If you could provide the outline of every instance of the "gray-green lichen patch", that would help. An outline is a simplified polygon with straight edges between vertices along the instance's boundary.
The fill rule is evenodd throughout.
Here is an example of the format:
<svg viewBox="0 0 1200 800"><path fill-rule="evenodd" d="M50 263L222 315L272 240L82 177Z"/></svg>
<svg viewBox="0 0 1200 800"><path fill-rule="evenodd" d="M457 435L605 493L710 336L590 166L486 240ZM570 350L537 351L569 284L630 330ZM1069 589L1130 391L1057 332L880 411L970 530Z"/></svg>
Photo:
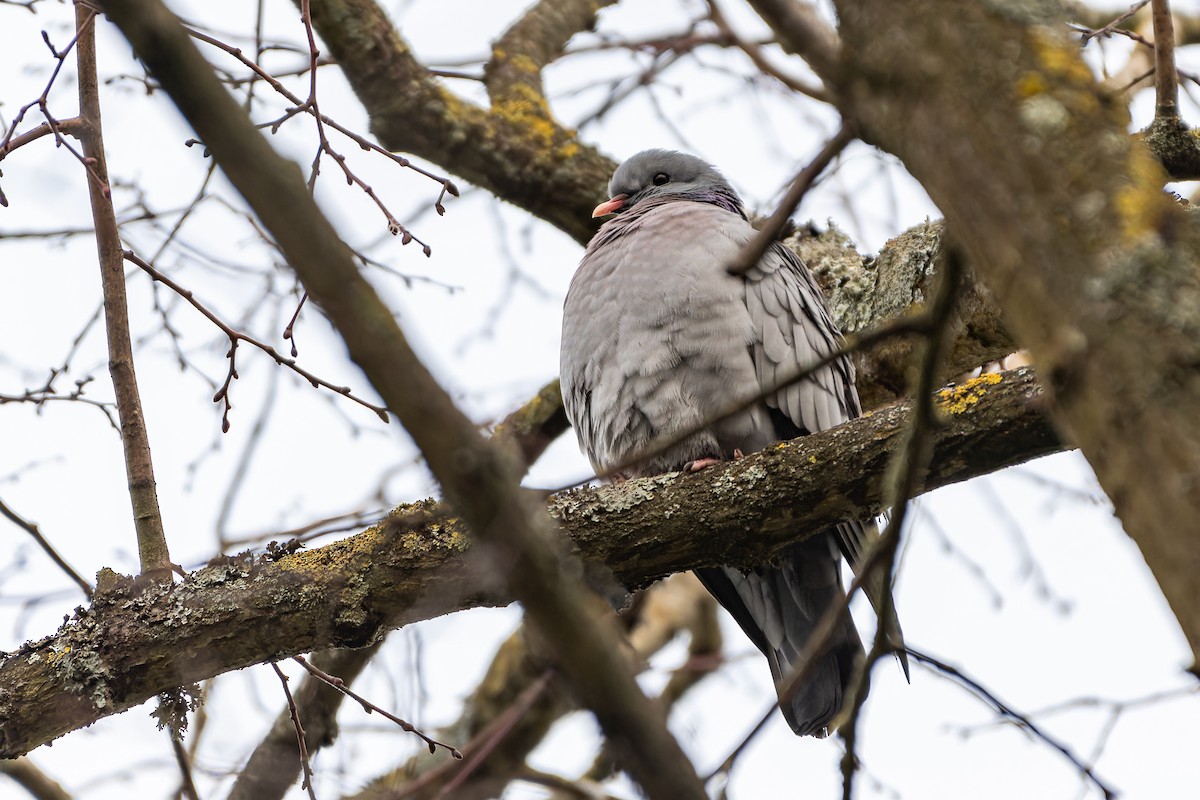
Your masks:
<svg viewBox="0 0 1200 800"><path fill-rule="evenodd" d="M597 521L605 514L627 511L657 497L663 489L674 483L681 473L672 472L661 475L600 486L592 490L576 490L556 495L550 506L551 516L561 521L582 517Z"/></svg>
<svg viewBox="0 0 1200 800"><path fill-rule="evenodd" d="M767 477L767 472L760 463L756 462L742 469L726 470L713 480L711 488L714 495L721 500L730 497L737 497L752 489L758 482Z"/></svg>

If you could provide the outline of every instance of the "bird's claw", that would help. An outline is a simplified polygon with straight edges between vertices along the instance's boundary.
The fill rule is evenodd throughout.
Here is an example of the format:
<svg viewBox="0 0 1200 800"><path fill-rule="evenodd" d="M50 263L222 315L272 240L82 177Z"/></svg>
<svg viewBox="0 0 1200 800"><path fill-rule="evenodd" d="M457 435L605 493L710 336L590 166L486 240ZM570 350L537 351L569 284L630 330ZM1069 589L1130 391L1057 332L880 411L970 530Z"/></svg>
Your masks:
<svg viewBox="0 0 1200 800"><path fill-rule="evenodd" d="M684 472L691 473L697 473L709 467L721 464L723 459L707 457L687 462L684 466Z"/></svg>

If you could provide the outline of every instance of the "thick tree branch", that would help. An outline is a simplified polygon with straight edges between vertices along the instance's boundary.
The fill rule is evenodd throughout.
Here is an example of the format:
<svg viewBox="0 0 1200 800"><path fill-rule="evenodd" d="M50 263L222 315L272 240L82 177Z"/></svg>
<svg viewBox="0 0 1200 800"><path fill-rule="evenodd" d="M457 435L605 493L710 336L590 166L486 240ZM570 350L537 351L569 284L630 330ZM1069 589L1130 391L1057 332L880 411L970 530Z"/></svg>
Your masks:
<svg viewBox="0 0 1200 800"><path fill-rule="evenodd" d="M372 130L386 147L407 152L440 164L452 164L457 175L550 222L584 244L596 229L589 210L602 195L615 164L578 140L576 134L554 122L539 93L528 92L526 97L507 97L488 111L451 94L420 64L375 0L313 0L311 7L314 25L372 118Z"/></svg>
<svg viewBox="0 0 1200 800"><path fill-rule="evenodd" d="M576 33L593 28L600 8L614 4L617 0L541 0L505 31L493 45L492 57L485 69L485 81L494 110L505 103L522 102L529 104L532 110L546 112L546 122L554 124L549 115L540 72L560 54L568 42Z"/></svg>
<svg viewBox="0 0 1200 800"><path fill-rule="evenodd" d="M1148 153L1125 134L1128 118L1124 104L1102 96L1057 15L1007 14L988 4L929 0L906 4L855 1L838 3L844 47L856 57L846 65L838 95L843 112L857 121L864 137L897 154L945 212L978 277L993 291L1017 340L1030 350L1046 377L1054 420L1075 439L1097 474L1127 532L1136 540L1200 662L1200 596L1194 589L1200 569L1200 471L1200 432L1195 413L1200 406L1200 276L1195 267L1200 251L1200 225L1160 190L1166 177ZM910 59L912 53L938 54L936 58Z"/></svg>
<svg viewBox="0 0 1200 800"><path fill-rule="evenodd" d="M804 59L828 87L836 85L840 45L837 32L819 15L815 7L805 0L748 0L750 4L775 33L784 50Z"/></svg>
<svg viewBox="0 0 1200 800"><path fill-rule="evenodd" d="M397 509L387 522L344 541L277 559L244 557L223 560L193 574L179 586L144 589L110 574L93 604L52 636L25 646L0 662L0 685L30 687L20 699L0 694L0 758L12 757L107 715L124 711L165 689L284 656L330 647L362 647L401 625L472 607L508 604L514 597L499 582L488 556L472 546L463 522L428 501ZM568 492L551 500L551 511L585 559L603 562L621 584L633 590L665 575L705 565L760 564L785 548L801 531L822 529L837 521L880 512L884 500L881 487L887 460L902 438L910 412L897 404L817 435L796 440L698 475L669 475ZM1042 392L1030 369L980 377L938 395L949 422L934 438L934 455L922 491L964 480L1064 448L1042 414Z"/></svg>

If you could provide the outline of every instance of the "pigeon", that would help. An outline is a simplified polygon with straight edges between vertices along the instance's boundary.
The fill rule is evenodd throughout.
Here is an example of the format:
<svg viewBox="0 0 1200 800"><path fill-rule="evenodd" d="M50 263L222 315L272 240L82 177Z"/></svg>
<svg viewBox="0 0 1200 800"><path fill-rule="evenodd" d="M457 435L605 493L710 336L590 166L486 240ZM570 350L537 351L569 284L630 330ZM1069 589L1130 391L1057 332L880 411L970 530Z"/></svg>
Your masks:
<svg viewBox="0 0 1200 800"><path fill-rule="evenodd" d="M653 148L621 163L608 186L610 199L596 207L593 217L613 215L593 237L571 282L564 306L560 362L561 387L566 413L595 470L624 480L678 470L692 471L763 449L773 443L833 427L861 414L851 361L841 356L802 381L776 389L790 375L836 351L841 339L816 283L801 259L776 241L744 275L728 272L755 234L737 192L713 166L690 154ZM878 530L871 520L846 522L795 544L776 562L747 570L719 567L696 569L697 576L768 660L783 715L796 735L827 736L848 692L863 647L848 611L841 611L830 644L789 698L785 690L804 662L806 645L826 610L844 599L839 556L858 567ZM766 395L740 412L719 418L734 403Z"/></svg>

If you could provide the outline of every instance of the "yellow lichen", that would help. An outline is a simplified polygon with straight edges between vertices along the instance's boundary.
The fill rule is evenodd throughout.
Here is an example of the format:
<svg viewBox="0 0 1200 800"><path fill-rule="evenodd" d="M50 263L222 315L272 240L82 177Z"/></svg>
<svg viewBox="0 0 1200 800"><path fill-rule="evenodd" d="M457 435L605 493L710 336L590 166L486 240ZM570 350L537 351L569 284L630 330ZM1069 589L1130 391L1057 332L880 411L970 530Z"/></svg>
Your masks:
<svg viewBox="0 0 1200 800"><path fill-rule="evenodd" d="M1074 84L1091 86L1093 81L1092 74L1080 56L1078 46L1059 34L1056 29L1035 26L1030 29L1031 44L1039 61L1048 74Z"/></svg>
<svg viewBox="0 0 1200 800"><path fill-rule="evenodd" d="M950 414L960 414L979 402L987 393L989 387L998 384L1002 381L1001 375L994 373L990 373L968 380L960 385L946 388L939 391L937 397L938 406L944 412Z"/></svg>
<svg viewBox="0 0 1200 800"><path fill-rule="evenodd" d="M1016 87L1017 96L1024 100L1039 97L1052 92L1057 105L1071 116L1094 114L1100 110L1092 74L1078 53L1078 48L1056 33L1042 28L1034 27L1030 33L1030 41L1041 72L1027 72L1019 78ZM1036 116L1040 119L1045 117L1044 106Z"/></svg>
<svg viewBox="0 0 1200 800"><path fill-rule="evenodd" d="M1131 179L1117 191L1115 199L1116 209L1120 217L1124 238L1130 241L1138 239L1156 228L1165 204L1165 197L1161 189L1169 179L1159 162L1144 145L1135 145L1129 149L1127 176Z"/></svg>
<svg viewBox="0 0 1200 800"><path fill-rule="evenodd" d="M536 62L526 54L519 54L510 60L510 65L515 69L531 73L539 73L540 71Z"/></svg>
<svg viewBox="0 0 1200 800"><path fill-rule="evenodd" d="M505 121L524 128L536 144L546 147L551 146L557 128L550 116L549 108L544 97L533 87L525 84L514 84L508 94L493 106L493 113Z"/></svg>
<svg viewBox="0 0 1200 800"><path fill-rule="evenodd" d="M1023 98L1026 98L1041 94L1047 90L1048 86L1042 74L1035 72L1028 72L1019 79L1017 87L1018 95Z"/></svg>

